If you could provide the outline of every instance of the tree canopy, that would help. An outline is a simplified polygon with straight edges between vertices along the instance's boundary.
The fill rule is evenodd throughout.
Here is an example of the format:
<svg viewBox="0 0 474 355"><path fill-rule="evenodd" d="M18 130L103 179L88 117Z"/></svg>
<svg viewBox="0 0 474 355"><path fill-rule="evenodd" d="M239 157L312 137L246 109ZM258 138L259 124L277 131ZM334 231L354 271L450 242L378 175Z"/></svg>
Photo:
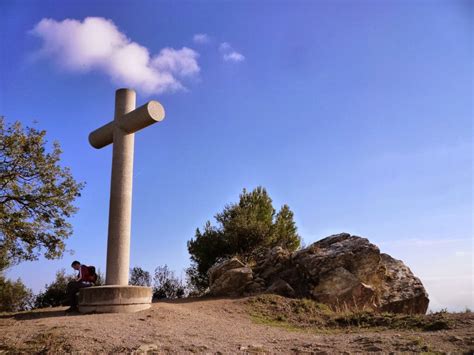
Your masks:
<svg viewBox="0 0 474 355"><path fill-rule="evenodd" d="M149 272L145 270L140 267L132 267L130 271L130 278L129 283L130 285L139 286L151 286L151 276Z"/></svg>
<svg viewBox="0 0 474 355"><path fill-rule="evenodd" d="M18 122L7 124L2 116L0 119L0 271L23 260L35 260L42 252L47 259L59 258L65 250L65 241L72 233L72 225L66 220L78 210L73 204L74 200L79 196L84 184L75 181L69 169L60 165L60 156L62 152L59 143L54 142L48 152L45 131L27 127L25 128Z"/></svg>
<svg viewBox="0 0 474 355"><path fill-rule="evenodd" d="M245 261L253 261L256 255L269 248L280 246L291 251L295 250L300 246L301 240L297 232L297 228L293 219L293 213L287 205L283 205L277 214L274 208L271 199L264 187L258 187L249 193L245 188L240 196L239 202L225 206L223 211L214 216L218 226L213 226L210 221L207 221L202 231L198 228L193 239L189 240L187 244L192 263L191 267L186 271L191 284L197 289L204 289L207 285L207 272L212 265L221 259L233 256L238 256Z"/></svg>

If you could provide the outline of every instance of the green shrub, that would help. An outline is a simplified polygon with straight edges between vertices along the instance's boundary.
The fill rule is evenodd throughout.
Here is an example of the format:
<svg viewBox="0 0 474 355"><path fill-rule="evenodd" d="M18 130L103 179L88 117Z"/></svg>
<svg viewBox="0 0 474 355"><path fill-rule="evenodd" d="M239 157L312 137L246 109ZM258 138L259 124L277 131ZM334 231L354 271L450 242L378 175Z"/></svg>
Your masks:
<svg viewBox="0 0 474 355"><path fill-rule="evenodd" d="M36 297L35 304L35 308L55 307L63 305L67 299L67 284L75 279L73 275L66 275L65 269L60 269L56 274L56 279L50 284L45 284L45 290L39 293Z"/></svg>
<svg viewBox="0 0 474 355"><path fill-rule="evenodd" d="M7 279L2 275L0 275L0 312L13 312L27 310L33 307L33 296L32 291L25 286L20 279L14 281Z"/></svg>

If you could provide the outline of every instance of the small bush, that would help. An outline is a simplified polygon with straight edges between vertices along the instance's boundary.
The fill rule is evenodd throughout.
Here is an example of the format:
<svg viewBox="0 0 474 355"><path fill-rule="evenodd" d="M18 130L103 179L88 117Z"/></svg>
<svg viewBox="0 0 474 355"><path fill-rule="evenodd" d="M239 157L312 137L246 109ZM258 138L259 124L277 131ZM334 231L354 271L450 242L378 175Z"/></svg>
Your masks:
<svg viewBox="0 0 474 355"><path fill-rule="evenodd" d="M422 325L422 329L426 331L432 331L450 329L450 323L448 320L444 319L436 319L432 321L429 321L426 323Z"/></svg>
<svg viewBox="0 0 474 355"><path fill-rule="evenodd" d="M95 286L100 286L105 285L105 276L101 271L99 268L96 272L97 276L97 279L95 283Z"/></svg>
<svg viewBox="0 0 474 355"><path fill-rule="evenodd" d="M5 278L4 276L0 275L0 312L10 312L23 311L32 308L34 298L31 290L24 285L20 279L13 281Z"/></svg>
<svg viewBox="0 0 474 355"><path fill-rule="evenodd" d="M160 266L155 269L154 279L153 294L153 299L164 299L162 298L170 299L181 298L185 296L186 292L186 288L182 281L176 277L173 271L169 270L168 265L163 265L165 266Z"/></svg>
<svg viewBox="0 0 474 355"><path fill-rule="evenodd" d="M35 304L35 308L55 307L63 305L65 300L66 300L67 286L69 282L74 280L74 276L70 275L66 275L65 269L60 269L56 274L56 279L50 284L45 284L45 290L41 292L36 296Z"/></svg>

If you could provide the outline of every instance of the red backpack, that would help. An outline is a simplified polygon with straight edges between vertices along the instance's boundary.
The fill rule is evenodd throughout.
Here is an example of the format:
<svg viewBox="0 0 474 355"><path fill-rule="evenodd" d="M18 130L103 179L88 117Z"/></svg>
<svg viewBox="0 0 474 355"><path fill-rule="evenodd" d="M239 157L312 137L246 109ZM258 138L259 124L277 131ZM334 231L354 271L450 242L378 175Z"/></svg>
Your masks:
<svg viewBox="0 0 474 355"><path fill-rule="evenodd" d="M85 266L87 269L87 274L84 281L88 281L94 283L98 282L97 281L98 275L97 275L95 266Z"/></svg>

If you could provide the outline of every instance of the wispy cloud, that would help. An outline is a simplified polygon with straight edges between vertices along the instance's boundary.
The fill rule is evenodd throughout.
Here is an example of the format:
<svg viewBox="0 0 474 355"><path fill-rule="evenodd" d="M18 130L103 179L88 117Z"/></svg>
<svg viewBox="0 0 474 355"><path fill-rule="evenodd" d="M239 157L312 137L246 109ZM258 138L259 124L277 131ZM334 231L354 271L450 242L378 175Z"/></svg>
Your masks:
<svg viewBox="0 0 474 355"><path fill-rule="evenodd" d="M225 61L240 62L245 60L245 57L241 54L235 51L232 52L227 54L223 54L223 58Z"/></svg>
<svg viewBox="0 0 474 355"><path fill-rule="evenodd" d="M224 42L220 44L219 49L223 56L224 61L234 62L236 63L241 62L245 60L245 56L235 50L234 49L228 42Z"/></svg>
<svg viewBox="0 0 474 355"><path fill-rule="evenodd" d="M63 69L76 72L85 72L96 70L103 72L109 76L115 84L130 86L147 94L156 93L172 92L185 89L181 81L185 78L197 75L200 70L197 60L199 54L194 50L184 47L180 49L164 48L158 54L150 55L149 50L145 47L131 40L114 25L113 21L100 17L87 17L82 21L71 19L56 21L52 19L42 19L30 32L43 40L42 46L36 54L40 57L50 57Z"/></svg>
<svg viewBox="0 0 474 355"><path fill-rule="evenodd" d="M204 33L198 33L193 36L193 42L199 44L207 44L211 42L211 40L210 36Z"/></svg>
<svg viewBox="0 0 474 355"><path fill-rule="evenodd" d="M219 47L219 50L222 52L224 52L232 50L232 49L231 45L227 42L222 42Z"/></svg>

